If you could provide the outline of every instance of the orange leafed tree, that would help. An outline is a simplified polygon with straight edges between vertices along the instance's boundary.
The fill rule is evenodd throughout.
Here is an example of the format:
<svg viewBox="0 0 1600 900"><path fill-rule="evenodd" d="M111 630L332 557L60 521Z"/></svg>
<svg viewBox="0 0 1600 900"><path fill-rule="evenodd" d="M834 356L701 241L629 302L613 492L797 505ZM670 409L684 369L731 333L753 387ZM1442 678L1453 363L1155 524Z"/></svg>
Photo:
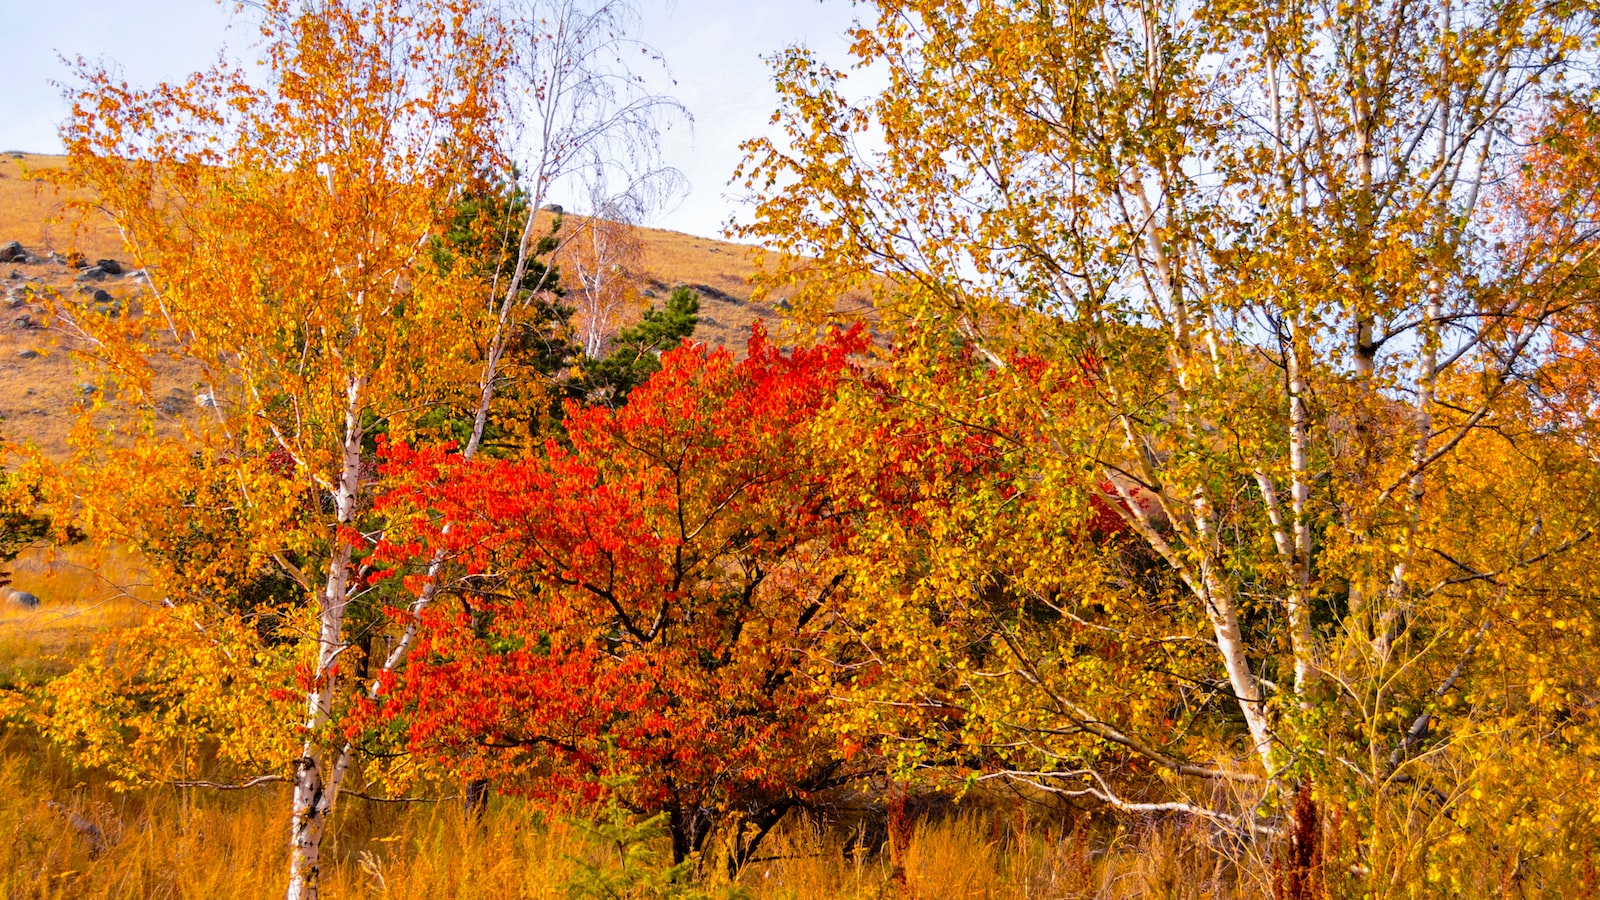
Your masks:
<svg viewBox="0 0 1600 900"><path fill-rule="evenodd" d="M479 279L435 266L431 252L463 184L494 158L494 130L501 117L497 87L509 59L504 33L478 3L461 0L270 0L259 7L265 66L258 74L221 68L147 91L129 89L105 70L82 66L72 119L63 131L71 157L67 180L93 189L152 281L142 316L119 321L79 314L74 320L130 399L144 400L151 355L177 355L199 372L207 408L185 437L195 466L169 465L175 454L150 453L148 440L86 444L80 462L114 477L86 482L135 488L84 497L88 517L103 536L159 546L156 519L114 502L157 495L196 497L184 482L211 482L202 518L228 511L185 556L211 556L209 580L189 583L169 564L165 588L175 600L221 601L257 569L290 581L310 606L301 618L301 749L293 765L294 803L290 897L316 897L321 838L352 759L329 740L328 725L338 706L342 677L357 663L347 623L366 590L359 573L364 517L373 483L372 442L377 431L404 433L417 414L474 382L480 363L470 350L495 331ZM119 466L137 483L119 481Z"/></svg>
<svg viewBox="0 0 1600 900"><path fill-rule="evenodd" d="M142 410L120 434L100 434L86 417L69 479L80 519L102 539L142 550L168 599L141 640L256 641L252 653L196 646L196 658L248 668L252 684L296 671L297 685L280 688L242 724L237 705L196 717L181 690L143 707L118 771L172 780L207 762L187 753L162 761L159 747L219 740L231 749L212 764L281 760L295 789L289 896L316 896L321 839L346 777L376 769L344 735L338 721L355 697L380 701L383 674L404 663L437 587L429 577L400 602L408 617L394 633L381 613L384 587L370 583L367 555L386 524L370 503L378 483L376 439L464 433L463 456L474 456L491 432L521 414L504 406L539 405L517 355L530 334L542 333L558 285L547 259L560 243L538 212L553 185L599 154L640 184L674 177L656 163L655 136L676 103L644 91L632 74L634 8L624 0L544 0L511 6L474 0L272 0L244 5L260 23L263 65L254 73L219 67L178 84L138 91L85 63L63 134L72 159L62 181L91 190L150 277L150 290L124 319L61 302L57 312L119 389L111 401ZM64 744L110 749L115 716L73 716L116 694L114 680L137 681L148 662L126 652L101 671L82 670L51 696ZM156 414L150 360L168 356L197 381L195 415ZM291 759L269 748L291 718L300 752ZM274 772L228 771L230 779L286 777ZM228 680L207 671L196 688ZM297 714L282 697L296 694L304 703Z"/></svg>

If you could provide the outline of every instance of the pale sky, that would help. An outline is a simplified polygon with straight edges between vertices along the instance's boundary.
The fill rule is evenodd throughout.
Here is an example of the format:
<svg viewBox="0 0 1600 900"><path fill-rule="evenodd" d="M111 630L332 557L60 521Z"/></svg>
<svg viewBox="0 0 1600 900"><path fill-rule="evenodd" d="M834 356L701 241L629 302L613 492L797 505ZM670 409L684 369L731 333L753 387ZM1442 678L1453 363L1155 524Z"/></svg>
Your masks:
<svg viewBox="0 0 1600 900"><path fill-rule="evenodd" d="M639 36L661 52L677 84L659 86L685 104L696 119L692 133L677 128L665 145L666 162L686 173L691 189L684 203L645 224L713 237L737 210L728 181L740 158L736 145L745 138L770 133L769 119L777 104L769 71L761 59L791 44L805 44L835 66L846 63L844 32L858 14L850 0L636 0L644 22ZM0 56L0 150L61 153L56 127L68 110L55 83L71 78L60 57L81 56L119 65L129 83L140 87L178 79L215 62L221 52L231 61L253 59L254 28L229 0L48 0L28 3L0 0L8 46Z"/></svg>

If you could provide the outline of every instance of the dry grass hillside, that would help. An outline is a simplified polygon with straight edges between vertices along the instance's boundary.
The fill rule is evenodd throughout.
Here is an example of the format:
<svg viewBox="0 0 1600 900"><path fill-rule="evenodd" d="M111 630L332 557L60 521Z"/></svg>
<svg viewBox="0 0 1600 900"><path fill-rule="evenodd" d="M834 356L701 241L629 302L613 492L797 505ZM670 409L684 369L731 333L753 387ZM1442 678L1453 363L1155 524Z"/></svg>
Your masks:
<svg viewBox="0 0 1600 900"><path fill-rule="evenodd" d="M758 268L756 248L669 230L638 228L641 241L637 277L643 303L662 302L676 285L688 285L701 296L701 316L694 338L714 346L742 349L749 337L751 324L759 319L773 321L783 314L773 302L753 302L749 280ZM583 217L568 215L563 231L576 232L584 226ZM570 277L563 276L569 291L576 289ZM643 306L623 319L637 319ZM570 268L558 255L564 274Z"/></svg>
<svg viewBox="0 0 1600 900"><path fill-rule="evenodd" d="M40 298L50 291L93 308L127 310L138 315L144 282L138 272L87 278L67 263L78 252L89 262L113 258L131 267L117 231L103 219L83 219L67 209L66 199L31 175L63 165L62 157L9 153L0 156L0 244L19 241L31 260L0 264L0 435L36 446L48 456L59 458L67 452L67 435L76 418L75 407L93 397L92 373L68 351L79 348L65 323L51 321ZM749 280L758 265L754 248L666 230L640 229L639 284L644 301L664 299L674 285L687 284L701 295L701 321L694 338L708 344L742 350L756 319L775 320L783 315L774 303L752 301ZM160 417L168 419L191 411L195 380L174 363L159 372L154 392Z"/></svg>
<svg viewBox="0 0 1600 900"><path fill-rule="evenodd" d="M64 261L73 249L92 259L115 258L121 251L121 239L108 224L74 230L65 224L63 197L28 177L28 173L61 164L58 158L6 154L0 157L0 245L16 240L29 252L29 259L0 262L0 412L0 433L15 441L33 443L54 457L66 452L66 436L77 415L74 410L90 390L89 377L65 352L75 346L64 331L48 318L41 298L51 290L74 296L77 288L86 288L91 302L99 290L113 301L125 302L139 288L139 279L129 276L107 278L105 283L75 282L78 273Z"/></svg>

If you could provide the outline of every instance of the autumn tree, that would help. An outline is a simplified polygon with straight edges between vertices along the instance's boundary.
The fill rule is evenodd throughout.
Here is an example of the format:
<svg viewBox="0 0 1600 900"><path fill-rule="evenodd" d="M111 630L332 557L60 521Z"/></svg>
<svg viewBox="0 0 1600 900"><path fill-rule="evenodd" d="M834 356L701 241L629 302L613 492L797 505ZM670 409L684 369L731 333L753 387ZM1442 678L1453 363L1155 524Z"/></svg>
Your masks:
<svg viewBox="0 0 1600 900"><path fill-rule="evenodd" d="M295 621L304 631L302 747L293 766L294 810L289 897L315 897L322 835L351 762L328 733L340 699L340 662L352 660L349 624L363 605L361 533L373 483L370 453L376 431L406 429L409 411L435 402L476 368L471 343L496 323L482 314L480 279L434 266L428 252L473 164L490 151L508 48L499 25L471 2L377 0L351 3L266 3L259 10L268 80L258 88L240 71L216 69L180 85L139 92L117 83L107 71L85 67L66 136L72 183L91 187L153 279L144 317L119 323L77 317L82 330L134 399L148 387L148 357L160 353L193 361L214 417L191 430L189 447L155 451L140 443L85 448L114 478L88 478L112 500L117 466L156 491L197 474L211 491L187 513L227 521L189 551L210 577L168 568L188 582L164 585L176 598L212 597L240 590L243 573L271 564L311 601L311 615ZM122 507L88 514L108 538L135 537L159 529L149 509Z"/></svg>
<svg viewBox="0 0 1600 900"><path fill-rule="evenodd" d="M744 359L688 343L662 356L661 369L615 410L603 405L568 408L565 445L551 440L542 456L497 462L468 460L440 449L391 448L385 469L404 484L386 495L381 505L413 522L409 534L395 529L381 553L418 573L443 552L450 578L442 593L452 601L425 614L418 652L372 715L404 726L413 748L560 807L612 791L627 808L648 815L666 813L675 859L682 862L719 829L738 864L785 814L855 773L835 740L814 726L821 695L807 662L835 624L829 603L849 578L836 551L850 531L855 498L833 490L830 464L809 431L851 370L846 358L866 345L860 333L839 334L815 349L782 353L757 328Z"/></svg>
<svg viewBox="0 0 1600 900"><path fill-rule="evenodd" d="M647 309L640 321L620 330L613 338L608 353L582 361L582 368L567 385L568 394L581 403L620 406L626 402L631 392L661 369L660 356L691 336L699 320L699 295L689 288L681 285L673 289L663 307Z"/></svg>
<svg viewBox="0 0 1600 900"><path fill-rule="evenodd" d="M1555 103L1546 115L1525 130L1531 145L1517 177L1498 187L1497 194L1504 199L1505 214L1499 219L1496 239L1536 247L1539 255L1559 262L1544 277L1548 285L1595 283L1600 274L1594 243L1596 224L1600 219L1600 203L1591 187L1600 175L1600 115L1590 104ZM1597 409L1596 338L1599 333L1593 305L1576 304L1560 309L1547 341L1536 352L1537 371L1530 378L1535 396L1534 411L1547 427L1556 428L1587 447L1593 447L1593 423Z"/></svg>
<svg viewBox="0 0 1600 900"><path fill-rule="evenodd" d="M1574 276L1594 237L1569 229L1553 242L1502 238L1513 209L1495 187L1527 177L1526 130L1559 104L1589 108L1582 67L1595 49L1591 11L1529 3L1364 3L1324 8L1289 4L949 3L879 0L874 21L852 33L854 59L887 78L884 91L851 103L846 72L795 49L776 64L787 144L752 141L743 174L762 202L747 235L767 242L810 271L770 271L767 286L797 282L819 313L846 287L874 291L885 328L936 330L1014 377L1010 389L975 396L928 371L922 401L964 427L983 425L999 397L1032 410L1003 413L1042 423L1024 446L1033 472L1009 499L980 495L948 512L939 588L917 588L924 605L880 599L863 583L860 616L884 634L915 635L956 608L996 602L1014 622L1033 608L1036 639L999 628L983 676L949 655L939 676L1004 753L982 771L1084 801L1210 816L1248 830L1296 783L1373 799L1371 824L1387 790L1418 790L1442 830L1483 811L1483 785L1536 759L1553 725L1527 701L1550 690L1581 691L1582 667L1551 665L1549 639L1571 656L1595 626L1593 583L1562 574L1591 554L1593 465L1558 435L1527 427L1530 375L1559 318L1594 304L1594 280ZM1114 511L1156 570L1129 578L1125 547L1086 554L1061 540L1091 499ZM1052 637L1061 630L1104 636L1143 656L1134 693ZM1089 356L1100 362L1089 391L1064 402L1032 385L1023 356L1062 372ZM1166 772L1166 796L1135 804L1118 794L1105 752ZM1568 720L1570 744L1538 765L1573 766L1596 723L1586 712ZM1413 872L1434 841L1396 840L1381 873ZM1268 798L1264 807L1212 805L1218 781ZM1015 515L1030 517L1003 552L973 551ZM907 575L883 571L879 597L903 597ZM1535 638L1520 623L1549 615L1564 626ZM1210 742L1178 722L1205 709ZM916 657L898 638L883 645L897 665ZM1561 805L1562 836L1588 813ZM1556 167L1578 158L1546 143ZM898 629L882 608L911 610Z"/></svg>
<svg viewBox="0 0 1600 900"><path fill-rule="evenodd" d="M597 171L587 177L588 213L581 238L573 244L570 264L580 288L577 297L581 322L579 339L584 355L592 359L602 356L609 338L615 334L628 314L643 301L639 285L642 246L636 223L646 213L644 199L636 192L611 193L604 166L598 166Z"/></svg>
<svg viewBox="0 0 1600 900"><path fill-rule="evenodd" d="M262 32L263 71L258 78L224 67L148 91L130 89L104 70L84 65L65 139L72 159L65 181L92 189L153 281L141 314L117 320L63 305L63 317L121 387L116 401L143 404L147 414L125 433L98 440L86 426L75 476L82 519L106 540L132 543L152 558L172 616L203 621L162 631L168 639L186 635L201 655L225 632L296 650L304 705L295 787L290 897L316 896L320 841L343 781L361 762L334 725L352 692L377 697L378 680L356 685L346 675L390 671L405 660L416 630L406 627L374 645L381 594L366 583L364 557L383 521L371 511L377 435L436 434L442 422L465 417L463 452L470 456L483 444L500 392L525 361L529 333L544 330L555 292L548 256L557 226L538 209L577 160L608 149L649 170L657 112L672 105L637 88L621 54L638 48L619 27L633 14L625 3L556 2L511 10L465 0L384 0L305 3L253 4ZM200 417L184 417L181 438L151 430L150 357L173 356L199 383ZM148 706L178 728L204 728L229 717L190 715L184 697ZM55 693L60 711L111 696L86 688ZM207 625L206 611L250 620L244 631ZM128 679L163 657L120 656ZM249 669L259 653L227 651L211 658ZM430 587L403 603L415 614L432 602ZM66 716L64 737L81 747L88 737Z"/></svg>

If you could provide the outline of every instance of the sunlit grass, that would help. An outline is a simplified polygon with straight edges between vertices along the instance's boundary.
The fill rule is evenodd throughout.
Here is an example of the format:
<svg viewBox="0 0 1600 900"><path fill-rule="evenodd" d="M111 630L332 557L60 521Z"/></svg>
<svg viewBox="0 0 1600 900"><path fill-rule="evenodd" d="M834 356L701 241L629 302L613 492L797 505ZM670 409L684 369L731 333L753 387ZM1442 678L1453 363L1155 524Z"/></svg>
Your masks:
<svg viewBox="0 0 1600 900"><path fill-rule="evenodd" d="M13 735L0 755L0 851L0 897L271 897L280 896L287 867L288 795L284 786L236 792L155 788L120 796ZM1199 866L1182 845L1195 843L1185 829L1170 825L1112 830L1106 835L1056 827L1020 834L992 814L971 813L922 822L913 830L909 845L897 854L863 844L861 832L797 816L767 840L760 859L730 879L711 853L691 887L707 896L813 900L832 898L1108 898L1124 897L1213 898L1258 895L1236 892L1224 866ZM567 896L580 859L605 867L616 853L565 821L548 819L517 798L496 798L481 821L469 819L457 803L395 805L347 798L325 851L322 889L329 898L554 898ZM656 845L658 866L668 865L665 838Z"/></svg>
<svg viewBox="0 0 1600 900"><path fill-rule="evenodd" d="M886 824L883 806L858 796L854 806L792 817L768 838L753 861L731 876L718 849L709 850L683 896L801 900L888 898L1014 900L1026 898L1171 898L1177 900L1272 897L1278 846L1272 841L1247 842L1213 826L1183 818L1074 813L1019 796L980 794L949 802L897 831ZM232 791L155 785L119 794L102 772L74 767L54 748L21 726L0 725L0 898L281 897L288 861L289 796L283 783ZM346 794L324 850L324 896L331 898L566 898L581 860L602 868L612 865L617 848L601 845L591 833L515 797L494 797L481 821L468 817L459 801L382 803ZM8 686L36 684L66 670L99 635L138 619L144 606L111 584L108 571L132 584L139 572L127 559L100 559L75 547L72 566L57 558L54 573L41 556L24 559L24 583L47 597L40 609L0 614L0 675ZM1592 874L1533 870L1512 846L1473 840L1450 851L1450 864L1481 874L1481 894L1441 892L1413 864L1432 855L1425 833L1391 800L1380 808L1381 842L1354 819L1328 820L1330 846L1404 846L1393 864L1343 856L1314 900L1344 897L1588 897L1600 884ZM670 847L665 836L654 838L655 866L668 866Z"/></svg>
<svg viewBox="0 0 1600 900"><path fill-rule="evenodd" d="M11 568L12 588L39 596L41 604L33 609L10 603L0 604L0 689L40 683L65 672L83 658L99 636L111 629L137 624L151 598L143 587L143 571L131 556L83 545L50 551L41 549L25 552Z"/></svg>
<svg viewBox="0 0 1600 900"><path fill-rule="evenodd" d="M103 217L83 218L68 207L68 201L73 198L40 181L37 176L46 171L63 168L65 157L31 154L19 159L0 153L0 243L16 239L34 254L53 249L62 253L75 249L92 258L118 255L122 246L121 237L112 223Z"/></svg>

